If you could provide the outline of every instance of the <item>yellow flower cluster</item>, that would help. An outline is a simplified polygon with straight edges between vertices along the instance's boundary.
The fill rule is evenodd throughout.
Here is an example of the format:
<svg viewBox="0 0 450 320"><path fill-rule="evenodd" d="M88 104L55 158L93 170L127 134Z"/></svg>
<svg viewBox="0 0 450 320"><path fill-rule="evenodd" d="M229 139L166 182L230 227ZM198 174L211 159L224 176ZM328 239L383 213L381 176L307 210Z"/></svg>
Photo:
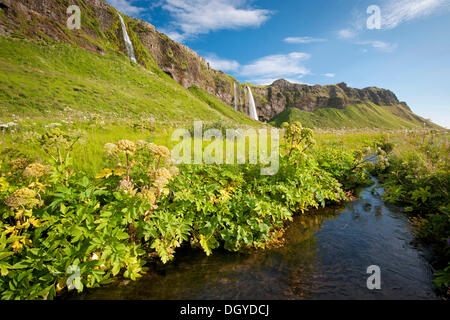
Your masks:
<svg viewBox="0 0 450 320"><path fill-rule="evenodd" d="M30 178L31 177L35 178L39 178L46 174L47 169L46 167L39 163L33 163L29 165L28 165L23 172L24 177Z"/></svg>
<svg viewBox="0 0 450 320"><path fill-rule="evenodd" d="M29 164L29 160L25 158L19 158L10 161L11 169L14 171L21 171L25 169L28 165Z"/></svg>
<svg viewBox="0 0 450 320"><path fill-rule="evenodd" d="M132 196L136 196L141 199L152 205L152 210L156 209L156 202L161 194L169 195L168 183L179 173L178 167L174 166L171 160L171 154L168 148L151 143L144 140L140 140L135 143L128 140L120 140L115 144L111 143L107 143L104 148L109 155L128 155L127 160L126 167L121 163L116 164L120 169L103 169L95 178L108 178L113 175L120 176L127 174L120 182L116 190L121 190ZM147 173L150 181L146 186L136 185L131 177L132 173L130 169L138 163L144 169L147 165L151 167ZM135 181L143 182L142 178Z"/></svg>
<svg viewBox="0 0 450 320"><path fill-rule="evenodd" d="M22 223L18 220L16 226L6 226L3 232L4 235L9 235L8 239L11 244L11 248L16 252L20 251L25 245L29 245L28 246L32 245L32 241L28 239L26 235L21 235L20 233L27 230L31 226L38 228L41 224L41 220L35 218L31 216L31 211L27 211L27 215L29 216L28 220Z"/></svg>
<svg viewBox="0 0 450 320"><path fill-rule="evenodd" d="M151 145L151 149L154 154L157 155L161 156L161 157L166 159L170 158L171 154L169 150L169 149L164 146L160 146L153 144L149 144Z"/></svg>
<svg viewBox="0 0 450 320"><path fill-rule="evenodd" d="M68 145L71 138L68 134L64 133L61 129L57 128L52 128L54 129L49 130L44 134L43 134L39 140L42 145L47 146Z"/></svg>
<svg viewBox="0 0 450 320"><path fill-rule="evenodd" d="M137 195L140 199L144 200L148 203L152 205L154 205L157 199L157 192L159 191L154 188L143 187L141 190L141 192Z"/></svg>
<svg viewBox="0 0 450 320"><path fill-rule="evenodd" d="M127 140L121 140L119 141L118 141L114 150L114 153L119 154L132 155L136 152L137 148L135 143L131 141Z"/></svg>
<svg viewBox="0 0 450 320"><path fill-rule="evenodd" d="M9 197L5 200L5 204L12 209L15 210L22 208L31 209L42 204L42 201L36 198L38 194L37 192L28 188L23 188L18 190L17 190Z"/></svg>
<svg viewBox="0 0 450 320"><path fill-rule="evenodd" d="M32 241L26 238L28 237L25 236L21 236L11 244L11 248L16 252L21 250L22 249L24 245L31 245L32 243Z"/></svg>
<svg viewBox="0 0 450 320"><path fill-rule="evenodd" d="M153 143L149 143L143 140L139 140L137 143L137 148L140 150L146 150L151 152L154 156L158 156L165 159L169 159L171 155L170 151L167 147L163 146L160 146Z"/></svg>

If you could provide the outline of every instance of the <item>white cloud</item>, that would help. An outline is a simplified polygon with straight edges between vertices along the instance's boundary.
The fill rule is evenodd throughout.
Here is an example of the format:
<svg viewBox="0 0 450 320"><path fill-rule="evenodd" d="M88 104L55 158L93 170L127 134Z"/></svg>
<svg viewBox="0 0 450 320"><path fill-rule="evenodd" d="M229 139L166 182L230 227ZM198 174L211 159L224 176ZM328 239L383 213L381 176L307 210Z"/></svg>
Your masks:
<svg viewBox="0 0 450 320"><path fill-rule="evenodd" d="M397 48L397 44L393 43L391 43L375 40L371 40L373 41L366 41L358 42L358 44L363 45L368 45L372 47L381 51L388 52L392 52Z"/></svg>
<svg viewBox="0 0 450 320"><path fill-rule="evenodd" d="M238 61L221 58L214 54L210 54L206 59L210 64L212 68L224 71L229 72L244 79L248 82L260 85L270 84L279 79L282 78L294 83L303 83L299 80L305 75L310 74L310 71L302 65L303 61L308 59L311 55L301 52L291 52L293 53L265 56L245 65L241 65Z"/></svg>
<svg viewBox="0 0 450 320"><path fill-rule="evenodd" d="M323 74L323 76L331 78L335 77L335 74L333 73L325 73L327 74Z"/></svg>
<svg viewBox="0 0 450 320"><path fill-rule="evenodd" d="M394 28L400 24L411 20L429 15L439 10L440 9L444 9L446 5L448 10L450 4L450 0L391 0L381 9L382 15L382 28L389 29Z"/></svg>
<svg viewBox="0 0 450 320"><path fill-rule="evenodd" d="M211 55L206 57L207 61L209 62L211 67L214 69L223 71L228 72L235 72L239 70L240 66L240 65L237 61L233 60L229 60L220 58L215 55Z"/></svg>
<svg viewBox="0 0 450 320"><path fill-rule="evenodd" d="M134 16L138 15L145 10L147 10L145 8L137 7L132 5L133 0L106 0L110 5L116 8L119 12Z"/></svg>
<svg viewBox="0 0 450 320"><path fill-rule="evenodd" d="M310 54L299 52L293 52L288 54L272 55L261 58L245 66L241 70L240 75L254 81L258 79L264 80L294 77L295 78L299 78L310 73L310 71L302 65L302 62L310 57Z"/></svg>
<svg viewBox="0 0 450 320"><path fill-rule="evenodd" d="M212 31L227 29L237 29L249 27L258 27L269 19L272 11L256 8L248 4L249 0L162 0L161 7L169 12L173 18L172 26L178 34L182 34L182 38L187 38L201 34L206 34Z"/></svg>
<svg viewBox="0 0 450 320"><path fill-rule="evenodd" d="M280 77L276 78L261 78L248 80L247 82L249 82L256 85L270 85L277 80L281 79L280 78ZM289 82L299 84L307 84L300 80L301 78L302 77L296 78L290 78L282 77L282 79L286 80Z"/></svg>
<svg viewBox="0 0 450 320"><path fill-rule="evenodd" d="M338 37L341 39L349 39L354 38L357 34L357 32L351 29L343 29L338 31Z"/></svg>
<svg viewBox="0 0 450 320"><path fill-rule="evenodd" d="M450 9L450 0L384 0L384 2L381 6L381 15L382 21L381 25L382 29L392 29L405 22L430 15L436 12ZM338 38L343 39L351 39L357 37L366 27L366 23L368 16L365 9L361 12L360 8L352 13L352 22L350 23L351 27L338 31Z"/></svg>
<svg viewBox="0 0 450 320"><path fill-rule="evenodd" d="M288 37L284 39L284 42L296 44L301 44L317 42L323 42L328 41L325 39L309 37Z"/></svg>

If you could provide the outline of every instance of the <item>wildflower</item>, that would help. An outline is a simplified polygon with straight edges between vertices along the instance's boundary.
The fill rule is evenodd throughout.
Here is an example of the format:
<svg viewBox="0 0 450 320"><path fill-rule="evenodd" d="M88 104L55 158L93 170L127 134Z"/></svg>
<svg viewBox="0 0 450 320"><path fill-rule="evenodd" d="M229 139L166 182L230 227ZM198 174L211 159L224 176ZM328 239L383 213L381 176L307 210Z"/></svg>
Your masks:
<svg viewBox="0 0 450 320"><path fill-rule="evenodd" d="M32 163L26 167L23 173L24 177L31 178L29 177L39 178L43 176L46 172L46 167L39 163Z"/></svg>
<svg viewBox="0 0 450 320"><path fill-rule="evenodd" d="M36 206L41 204L41 201L35 198L38 194L34 191L30 189L26 188L22 188L22 189L17 190L9 197L5 200L5 204L11 208L13 209L17 209L21 207L32 209Z"/></svg>
<svg viewBox="0 0 450 320"><path fill-rule="evenodd" d="M149 146L153 154L158 155L163 158L169 158L171 154L168 148L161 146L155 145L157 144L150 143Z"/></svg>
<svg viewBox="0 0 450 320"><path fill-rule="evenodd" d="M175 176L178 175L179 171L178 167L174 166L173 166L169 168L169 173L170 171L171 176Z"/></svg>
<svg viewBox="0 0 450 320"><path fill-rule="evenodd" d="M99 258L97 254L95 253L94 252L91 258L91 261L95 261L100 259Z"/></svg>
<svg viewBox="0 0 450 320"><path fill-rule="evenodd" d="M162 189L167 185L169 184L169 180L166 178L162 176L159 176L155 179L154 184L157 188Z"/></svg>
<svg viewBox="0 0 450 320"><path fill-rule="evenodd" d="M40 192L44 192L46 189L46 185L43 184L39 182L35 182L31 183L28 187L39 191Z"/></svg>
<svg viewBox="0 0 450 320"><path fill-rule="evenodd" d="M147 188L149 187L146 187L142 188L140 193L136 196L141 199L144 200L148 203L152 205L156 202L156 197L155 190L151 189Z"/></svg>
<svg viewBox="0 0 450 320"><path fill-rule="evenodd" d="M23 223L20 223L20 221L17 221L16 228L19 230L24 230L29 229L27 228L31 225L30 224L28 221Z"/></svg>
<svg viewBox="0 0 450 320"><path fill-rule="evenodd" d="M15 226L7 226L5 231L4 234L6 235L11 234L13 236L18 233L17 232L17 231Z"/></svg>
<svg viewBox="0 0 450 320"><path fill-rule="evenodd" d="M40 226L41 225L41 221L40 220L33 217L30 217L27 222L31 224L32 226L36 228Z"/></svg>
<svg viewBox="0 0 450 320"><path fill-rule="evenodd" d="M19 158L10 161L11 169L14 171L24 170L28 165L29 164L29 160L25 158Z"/></svg>
<svg viewBox="0 0 450 320"><path fill-rule="evenodd" d="M9 122L5 124L0 124L0 129L5 129L14 128L18 126L19 125L15 122Z"/></svg>
<svg viewBox="0 0 450 320"><path fill-rule="evenodd" d="M172 179L172 176L169 170L165 168L159 168L156 172L157 177L164 178L170 180L168 179Z"/></svg>
<svg viewBox="0 0 450 320"><path fill-rule="evenodd" d="M43 127L48 128L59 127L63 125L60 123L51 123L46 125Z"/></svg>
<svg viewBox="0 0 450 320"><path fill-rule="evenodd" d="M127 140L121 140L119 141L118 142L115 151L115 152L124 154L129 155L133 155L136 151L136 146L134 142Z"/></svg>
<svg viewBox="0 0 450 320"><path fill-rule="evenodd" d="M150 144L144 140L138 140L136 143L137 149L139 150L148 149Z"/></svg>
<svg viewBox="0 0 450 320"><path fill-rule="evenodd" d="M110 168L106 168L105 169L104 168L101 172L94 177L97 179L101 179L103 178L108 179L112 174L113 176L113 170L109 169Z"/></svg>
<svg viewBox="0 0 450 320"><path fill-rule="evenodd" d="M16 241L15 240L11 246L12 249L16 252L22 249L23 248L23 244L21 243L17 240Z"/></svg>

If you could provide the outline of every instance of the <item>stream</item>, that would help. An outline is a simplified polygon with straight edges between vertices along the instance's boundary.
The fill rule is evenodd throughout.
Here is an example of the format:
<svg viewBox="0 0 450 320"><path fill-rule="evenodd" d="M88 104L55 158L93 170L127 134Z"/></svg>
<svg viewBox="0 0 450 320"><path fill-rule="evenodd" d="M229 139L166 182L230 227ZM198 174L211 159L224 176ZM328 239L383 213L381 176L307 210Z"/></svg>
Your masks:
<svg viewBox="0 0 450 320"><path fill-rule="evenodd" d="M373 179L376 184L360 190L358 199L341 207L313 210L304 215L297 215L293 222L288 224L285 246L264 251L258 251L247 254L216 250L209 258L199 249L183 248L177 251L175 261L169 264L152 266L151 271L136 282L122 280L108 286L88 291L75 299L99 299L168 300L187 299L192 300L213 299L242 300L253 299L283 299L287 300L306 299L439 299L433 288L432 279L433 271L428 261L432 252L416 241L407 218L400 209L387 204L382 199L382 188L377 180ZM381 290L369 290L366 283L368 278L367 268L372 265L380 266L381 273Z"/></svg>

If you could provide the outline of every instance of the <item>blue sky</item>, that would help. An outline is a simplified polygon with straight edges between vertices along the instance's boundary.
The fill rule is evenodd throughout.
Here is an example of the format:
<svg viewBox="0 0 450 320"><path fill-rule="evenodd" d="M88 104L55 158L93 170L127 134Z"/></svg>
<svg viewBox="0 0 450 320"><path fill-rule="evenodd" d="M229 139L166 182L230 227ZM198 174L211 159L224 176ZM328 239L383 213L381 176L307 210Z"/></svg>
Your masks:
<svg viewBox="0 0 450 320"><path fill-rule="evenodd" d="M269 84L282 77L293 82L322 85L344 82L353 87L360 88L375 86L392 90L401 101L405 101L417 114L450 128L450 0L314 0L156 0L152 1L134 0L105 0L120 11L129 15L149 22L178 42L182 42L209 60L212 66L236 77L239 81L257 84ZM369 7L374 5L380 8L380 25L368 30L367 21L369 17L376 17L376 11L367 12Z"/></svg>

